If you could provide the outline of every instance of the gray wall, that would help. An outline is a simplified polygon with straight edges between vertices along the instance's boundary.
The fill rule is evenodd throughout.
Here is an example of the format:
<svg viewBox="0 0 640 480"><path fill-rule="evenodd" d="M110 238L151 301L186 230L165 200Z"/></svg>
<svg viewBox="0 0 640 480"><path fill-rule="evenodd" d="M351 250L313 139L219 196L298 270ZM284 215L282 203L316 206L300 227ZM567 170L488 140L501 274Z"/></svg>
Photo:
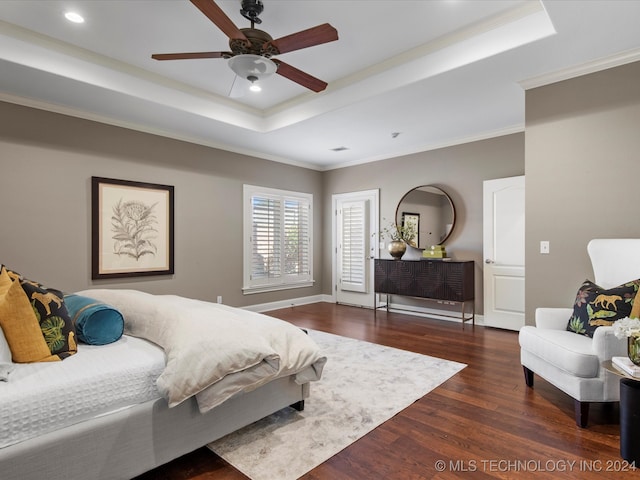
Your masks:
<svg viewBox="0 0 640 480"><path fill-rule="evenodd" d="M448 192L457 208L457 226L446 247L454 258L476 260L477 298L482 299L482 180L526 174L526 297L527 323L532 323L533 310L538 306L570 306L579 282L592 275L585 244L594 237L640 237L640 226L634 217L638 188L637 173L640 148L640 62L526 91L526 132L327 172L313 171L0 102L0 260L24 274L67 290L106 285L139 288L158 293L171 292L211 300L220 294L228 304L241 306L331 292L331 194L380 188L381 216L391 220L397 203L408 190L421 184L436 184ZM126 281L90 281L90 180L91 175L176 185L176 274L171 277L156 277ZM242 296L241 199L243 182L279 188L291 188L315 194L315 288ZM543 256L538 253L540 240L550 240L552 253Z"/></svg>
<svg viewBox="0 0 640 480"><path fill-rule="evenodd" d="M363 165L324 172L295 167L7 103L0 103L0 261L30 277L68 291L94 287L138 288L154 293L175 293L213 301L221 294L225 303L237 306L252 305L332 292L331 277L331 194L380 188L381 217L392 220L398 202L407 191L421 184L435 184L449 193L456 207L457 221L454 233L447 243L448 251L455 259L476 260L477 312L482 313L482 180L519 175L524 173L524 134L515 134ZM90 176L96 176L175 185L176 275L120 280L91 281ZM315 287L242 296L242 187L243 183L296 190L314 193Z"/></svg>
<svg viewBox="0 0 640 480"><path fill-rule="evenodd" d="M456 210L456 224L453 232L445 244L448 255L457 260L474 260L476 264L476 313L483 313L483 291L482 218L483 180L516 176L524 174L524 134L519 133L391 159L372 163L325 172L324 225L324 291L331 292L331 224L332 208L331 195L378 188L380 192L380 217L389 220L394 219L397 205L405 193L417 186L429 184L435 185L447 192L452 199Z"/></svg>
<svg viewBox="0 0 640 480"><path fill-rule="evenodd" d="M67 291L96 287L138 288L154 293L174 293L213 301L222 294L224 303L237 306L251 305L320 294L322 286L321 250L317 252L314 268L317 282L314 287L264 294L242 295L242 184L247 183L269 187L289 189L313 193L315 205L314 240L317 245L322 241L322 173L88 121L0 102L0 261L28 277ZM138 277L134 280L91 280L91 238L90 177L94 176L175 185L175 276Z"/></svg>
<svg viewBox="0 0 640 480"><path fill-rule="evenodd" d="M525 132L526 184L526 301L527 323L532 325L534 309L540 306L572 306L578 286L586 278L594 279L586 249L587 242L593 238L613 238L640 237L640 225L634 213L639 203L640 167L640 62L631 64L526 91L526 128ZM539 255L540 240L550 240L550 255Z"/></svg>

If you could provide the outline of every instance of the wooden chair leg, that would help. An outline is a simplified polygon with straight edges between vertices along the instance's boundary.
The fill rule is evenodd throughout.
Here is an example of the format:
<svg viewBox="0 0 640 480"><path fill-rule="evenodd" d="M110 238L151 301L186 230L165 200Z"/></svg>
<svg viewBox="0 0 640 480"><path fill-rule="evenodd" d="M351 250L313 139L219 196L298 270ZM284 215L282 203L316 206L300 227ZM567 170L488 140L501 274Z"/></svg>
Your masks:
<svg viewBox="0 0 640 480"><path fill-rule="evenodd" d="M534 383L534 372L529 369L528 368L523 366L524 372L525 382L527 386L532 388Z"/></svg>
<svg viewBox="0 0 640 480"><path fill-rule="evenodd" d="M576 424L581 428L586 428L588 423L589 409L589 402L581 402L577 400L574 400L575 416Z"/></svg>

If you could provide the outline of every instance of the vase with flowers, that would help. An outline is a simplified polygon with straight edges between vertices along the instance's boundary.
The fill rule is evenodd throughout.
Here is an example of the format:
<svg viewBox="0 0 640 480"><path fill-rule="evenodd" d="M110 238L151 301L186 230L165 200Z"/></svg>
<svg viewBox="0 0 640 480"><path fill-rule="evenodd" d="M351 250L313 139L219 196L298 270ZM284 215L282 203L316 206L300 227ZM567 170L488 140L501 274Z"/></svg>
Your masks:
<svg viewBox="0 0 640 480"><path fill-rule="evenodd" d="M389 225L383 228L380 232L380 237L383 238L387 237L390 241L387 247L390 254L396 260L400 259L406 251L407 243L410 243L416 236L415 226L412 224L406 224L401 226L394 222L389 222Z"/></svg>
<svg viewBox="0 0 640 480"><path fill-rule="evenodd" d="M628 356L631 361L636 365L640 365L640 318L632 318L626 317L617 321L613 325L614 329L614 333L617 338L627 338Z"/></svg>

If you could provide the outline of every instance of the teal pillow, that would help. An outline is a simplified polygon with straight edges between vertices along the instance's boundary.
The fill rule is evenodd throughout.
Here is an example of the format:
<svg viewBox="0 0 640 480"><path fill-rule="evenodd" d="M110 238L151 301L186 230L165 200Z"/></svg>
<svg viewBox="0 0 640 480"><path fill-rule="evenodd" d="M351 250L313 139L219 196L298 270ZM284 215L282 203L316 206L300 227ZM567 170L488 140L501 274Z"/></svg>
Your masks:
<svg viewBox="0 0 640 480"><path fill-rule="evenodd" d="M80 341L90 345L103 345L115 342L121 337L124 331L124 319L121 313L115 308L111 306L92 298L73 294L64 295L64 302L75 326L77 337Z"/></svg>

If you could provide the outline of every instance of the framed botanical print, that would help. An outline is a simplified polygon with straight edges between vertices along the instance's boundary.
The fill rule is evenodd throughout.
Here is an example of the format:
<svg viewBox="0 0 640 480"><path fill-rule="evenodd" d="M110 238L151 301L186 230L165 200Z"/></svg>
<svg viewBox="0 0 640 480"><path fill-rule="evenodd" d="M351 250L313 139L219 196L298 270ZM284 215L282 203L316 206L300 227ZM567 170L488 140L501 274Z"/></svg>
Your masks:
<svg viewBox="0 0 640 480"><path fill-rule="evenodd" d="M92 177L92 279L174 274L174 187L172 186L97 177Z"/></svg>

